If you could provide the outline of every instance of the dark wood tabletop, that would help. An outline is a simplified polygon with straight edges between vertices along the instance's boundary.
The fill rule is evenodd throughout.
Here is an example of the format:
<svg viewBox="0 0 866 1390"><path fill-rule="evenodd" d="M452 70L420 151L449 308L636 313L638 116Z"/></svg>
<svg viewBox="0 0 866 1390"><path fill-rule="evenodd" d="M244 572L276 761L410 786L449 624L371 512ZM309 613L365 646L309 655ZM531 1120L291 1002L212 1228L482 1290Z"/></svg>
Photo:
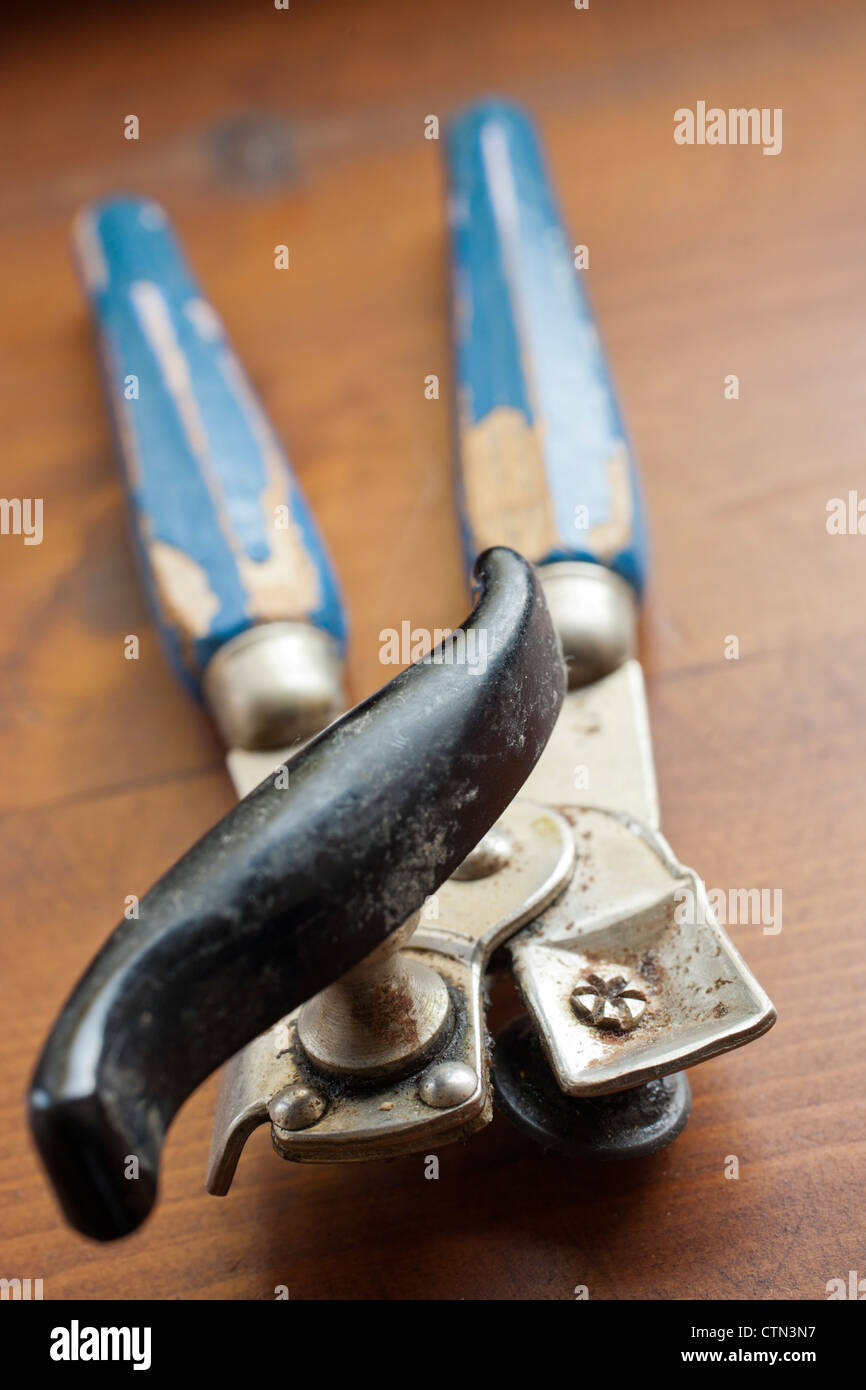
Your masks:
<svg viewBox="0 0 866 1390"><path fill-rule="evenodd" d="M497 3L293 2L290 10L222 3L41 11L8 33L0 88L3 494L44 499L43 544L0 535L2 1010L0 1085L0 1276L43 1278L45 1298L272 1299L277 1284L306 1299L570 1299L581 1284L593 1299L825 1298L828 1280L865 1270L864 962L866 719L866 535L828 533L828 501L866 490L866 11L857 0L725 3ZM83 201L117 188L151 194L167 205L293 460L336 559L352 616L349 687L357 700L382 683L378 637L382 627L454 625L469 606L452 495L451 372L440 146L424 137L424 119L491 90L526 103L542 127L568 226L591 249L588 281L642 467L653 537L653 569L642 640L666 838L713 888L781 890L781 930L742 921L728 930L778 1007L779 1023L764 1039L693 1070L694 1114L682 1138L656 1157L597 1171L543 1153L500 1118L465 1145L441 1149L439 1181L426 1181L423 1155L364 1165L300 1167L276 1160L265 1128L253 1136L227 1199L203 1193L214 1078L180 1112L166 1144L161 1203L143 1231L110 1247L86 1242L63 1226L25 1129L24 1094L40 1044L70 987L124 910L234 800L215 731L170 675L138 584L87 315L66 253L70 218ZM697 103L783 109L783 151L675 144L674 111ZM274 274L273 246L291 242L291 272ZM124 661L124 636L140 635L141 660ZM424 399L427 374L441 376L441 400ZM123 139L126 115L140 117L140 140Z"/></svg>

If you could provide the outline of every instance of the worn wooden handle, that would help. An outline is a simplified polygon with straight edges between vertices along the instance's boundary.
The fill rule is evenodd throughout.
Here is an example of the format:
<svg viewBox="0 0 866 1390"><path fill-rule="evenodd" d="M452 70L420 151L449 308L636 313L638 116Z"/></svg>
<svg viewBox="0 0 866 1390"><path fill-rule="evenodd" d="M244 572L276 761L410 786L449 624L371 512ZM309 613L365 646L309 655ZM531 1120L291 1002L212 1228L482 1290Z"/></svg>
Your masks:
<svg viewBox="0 0 866 1390"><path fill-rule="evenodd" d="M469 557L492 544L512 545L538 564L567 559L598 561L620 573L640 593L646 569L646 546L640 497L634 465L593 319L576 267L579 257L565 235L532 124L520 110L492 100L470 108L450 127L447 148L452 246L462 511Z"/></svg>
<svg viewBox="0 0 866 1390"><path fill-rule="evenodd" d="M76 220L73 239L76 263L93 308L104 359L105 379L131 502L134 528L153 605L170 650L182 672L196 681L212 654L228 640L253 624L274 620L302 620L321 628L343 642L344 618L333 572L310 512L279 443L225 335L222 324L192 276L163 209L151 201L119 197L85 209Z"/></svg>

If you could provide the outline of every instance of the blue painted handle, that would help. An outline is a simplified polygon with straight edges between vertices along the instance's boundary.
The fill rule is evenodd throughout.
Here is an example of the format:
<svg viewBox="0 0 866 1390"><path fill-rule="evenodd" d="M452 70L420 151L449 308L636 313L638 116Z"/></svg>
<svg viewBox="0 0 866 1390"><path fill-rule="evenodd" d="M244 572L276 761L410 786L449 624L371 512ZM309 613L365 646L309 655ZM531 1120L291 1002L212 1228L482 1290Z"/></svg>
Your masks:
<svg viewBox="0 0 866 1390"><path fill-rule="evenodd" d="M191 274L163 209L149 201L120 197L86 208L76 221L73 240L76 263L94 312L104 357L105 379L131 502L135 532L154 609L170 651L183 675L196 683L208 660L221 645L251 625L272 620L302 620L328 631L342 645L346 629L335 577L310 511L281 448L227 339L220 321Z"/></svg>
<svg viewBox="0 0 866 1390"><path fill-rule="evenodd" d="M450 128L447 146L453 262L454 328L456 341L462 517L469 559L491 544L510 544L537 564L566 559L590 560L610 566L641 593L646 572L646 544L641 502L634 464L590 309L575 264L575 252L566 238L533 127L521 110L491 100L470 108Z"/></svg>

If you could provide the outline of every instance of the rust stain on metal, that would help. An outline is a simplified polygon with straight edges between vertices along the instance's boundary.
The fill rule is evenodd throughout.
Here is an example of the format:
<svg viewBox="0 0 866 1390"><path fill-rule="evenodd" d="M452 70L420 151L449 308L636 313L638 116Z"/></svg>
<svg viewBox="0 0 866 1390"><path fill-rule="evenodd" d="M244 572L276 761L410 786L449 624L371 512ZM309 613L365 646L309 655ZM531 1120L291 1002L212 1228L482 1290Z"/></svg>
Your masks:
<svg viewBox="0 0 866 1390"><path fill-rule="evenodd" d="M654 991L660 990L664 981L664 972L653 951L649 950L644 953L638 968L638 972L642 980Z"/></svg>
<svg viewBox="0 0 866 1390"><path fill-rule="evenodd" d="M351 1011L354 1019L377 1037L389 1043L399 1043L411 1047L419 1042L418 1026L414 1011L415 999L408 977L401 973L379 981L369 990L352 999Z"/></svg>

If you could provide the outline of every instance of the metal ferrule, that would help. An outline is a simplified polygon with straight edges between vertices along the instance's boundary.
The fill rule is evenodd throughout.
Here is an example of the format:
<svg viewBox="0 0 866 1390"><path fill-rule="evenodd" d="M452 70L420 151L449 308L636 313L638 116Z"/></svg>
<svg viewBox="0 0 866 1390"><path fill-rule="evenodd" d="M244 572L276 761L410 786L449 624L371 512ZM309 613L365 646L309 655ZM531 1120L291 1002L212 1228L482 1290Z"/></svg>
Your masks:
<svg viewBox="0 0 866 1390"><path fill-rule="evenodd" d="M245 630L221 647L204 670L203 686L208 706L227 745L231 748L258 749L279 748L320 731L345 708L338 644L329 634L306 623L283 621L261 624Z"/></svg>
<svg viewBox="0 0 866 1390"><path fill-rule="evenodd" d="M637 600L632 587L618 575L603 565L591 562L565 561L541 566L538 570L547 604L566 657L569 688L578 688L593 683L614 671L636 653Z"/></svg>

